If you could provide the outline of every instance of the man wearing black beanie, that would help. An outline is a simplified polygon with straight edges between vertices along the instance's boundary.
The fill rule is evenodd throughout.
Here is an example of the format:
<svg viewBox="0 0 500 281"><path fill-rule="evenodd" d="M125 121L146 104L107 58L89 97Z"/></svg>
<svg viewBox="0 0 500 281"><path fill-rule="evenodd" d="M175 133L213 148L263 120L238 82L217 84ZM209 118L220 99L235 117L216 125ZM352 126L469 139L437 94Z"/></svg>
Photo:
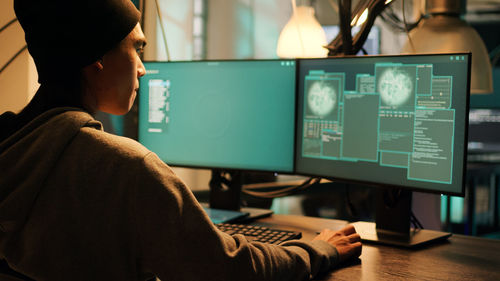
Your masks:
<svg viewBox="0 0 500 281"><path fill-rule="evenodd" d="M185 184L157 156L135 141L103 132L101 124L92 117L98 111L122 115L130 109L138 88L138 78L146 73L139 55L146 41L139 23L140 14L129 0L42 1L32 0L13 0L16 14L25 32L28 48L35 61L41 85L31 103L18 114L6 113L0 117L0 257L14 270L36 280L146 280L155 276L167 280L304 280L331 269L342 261L361 254L361 245L352 225L338 232L325 231L312 241L290 241L277 245L248 242L242 235L230 236L216 229Z"/></svg>

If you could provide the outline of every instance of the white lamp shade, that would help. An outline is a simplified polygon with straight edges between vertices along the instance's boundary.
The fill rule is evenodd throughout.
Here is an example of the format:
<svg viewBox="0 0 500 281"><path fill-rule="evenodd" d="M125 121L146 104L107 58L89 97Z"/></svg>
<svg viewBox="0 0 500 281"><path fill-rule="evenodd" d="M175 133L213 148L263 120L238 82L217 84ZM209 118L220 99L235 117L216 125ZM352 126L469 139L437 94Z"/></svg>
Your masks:
<svg viewBox="0 0 500 281"><path fill-rule="evenodd" d="M424 20L423 20L419 26L411 31L409 35L413 44L413 47L408 40L404 46L401 53L439 53L462 52L472 52L471 80L471 93L476 94L488 94L493 92L492 69L487 50L482 40L476 31L464 21L457 17L444 15L436 15Z"/></svg>
<svg viewBox="0 0 500 281"><path fill-rule="evenodd" d="M281 32L278 40L277 51L277 55L282 58L309 58L326 57L329 51L323 47L327 45L325 32L314 16L314 10L312 7L304 6L297 6L291 18Z"/></svg>

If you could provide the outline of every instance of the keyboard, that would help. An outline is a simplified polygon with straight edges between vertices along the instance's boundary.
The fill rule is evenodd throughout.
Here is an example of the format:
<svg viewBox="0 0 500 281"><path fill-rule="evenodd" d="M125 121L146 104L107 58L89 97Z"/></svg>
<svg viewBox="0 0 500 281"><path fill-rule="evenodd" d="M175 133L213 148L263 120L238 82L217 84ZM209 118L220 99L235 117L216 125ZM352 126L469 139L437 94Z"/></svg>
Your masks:
<svg viewBox="0 0 500 281"><path fill-rule="evenodd" d="M301 239L301 232L282 230L258 226L247 225L241 224L221 223L216 225L218 229L228 234L232 235L237 234L243 234L248 241L259 242L274 244L278 244L285 241L295 239Z"/></svg>

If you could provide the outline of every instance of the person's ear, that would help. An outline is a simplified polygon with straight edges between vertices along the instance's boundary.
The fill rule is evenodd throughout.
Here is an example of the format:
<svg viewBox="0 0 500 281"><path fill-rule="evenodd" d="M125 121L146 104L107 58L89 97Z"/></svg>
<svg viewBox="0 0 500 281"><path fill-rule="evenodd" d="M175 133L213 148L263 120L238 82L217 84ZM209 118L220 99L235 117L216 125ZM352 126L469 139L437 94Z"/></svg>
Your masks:
<svg viewBox="0 0 500 281"><path fill-rule="evenodd" d="M99 71L103 70L104 66L103 64L103 60L101 59L98 60L92 64L95 68Z"/></svg>

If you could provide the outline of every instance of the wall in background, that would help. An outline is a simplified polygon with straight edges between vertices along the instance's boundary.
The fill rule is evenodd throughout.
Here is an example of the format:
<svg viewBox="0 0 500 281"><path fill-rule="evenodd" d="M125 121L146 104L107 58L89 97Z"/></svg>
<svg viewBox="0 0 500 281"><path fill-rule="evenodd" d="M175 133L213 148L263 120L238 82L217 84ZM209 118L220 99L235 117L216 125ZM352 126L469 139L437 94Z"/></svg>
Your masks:
<svg viewBox="0 0 500 281"><path fill-rule="evenodd" d="M23 108L33 96L38 87L36 69L33 60L27 51L23 51L4 71L0 73L0 114L6 111L10 111L17 112ZM24 32L17 21L0 33L0 61L0 67L2 67L25 45ZM0 1L0 28L15 18L13 6L13 1Z"/></svg>
<svg viewBox="0 0 500 281"><path fill-rule="evenodd" d="M191 60L193 51L193 1L179 0L171 0L167 1L158 1L159 7L163 20L168 46L172 60ZM144 0L145 9L144 14L144 21L143 28L148 41L145 51L145 60L152 60L167 61L166 50L160 25L157 14L156 4L154 0Z"/></svg>
<svg viewBox="0 0 500 281"><path fill-rule="evenodd" d="M207 59L264 59L277 58L276 51L277 42L281 31L289 19L292 13L292 8L290 0L234 0L230 1L224 0L210 0L208 4L207 23Z"/></svg>
<svg viewBox="0 0 500 281"><path fill-rule="evenodd" d="M470 102L470 108L500 108L500 66L495 66L497 67L493 67L493 85L494 93L487 95L471 95Z"/></svg>

